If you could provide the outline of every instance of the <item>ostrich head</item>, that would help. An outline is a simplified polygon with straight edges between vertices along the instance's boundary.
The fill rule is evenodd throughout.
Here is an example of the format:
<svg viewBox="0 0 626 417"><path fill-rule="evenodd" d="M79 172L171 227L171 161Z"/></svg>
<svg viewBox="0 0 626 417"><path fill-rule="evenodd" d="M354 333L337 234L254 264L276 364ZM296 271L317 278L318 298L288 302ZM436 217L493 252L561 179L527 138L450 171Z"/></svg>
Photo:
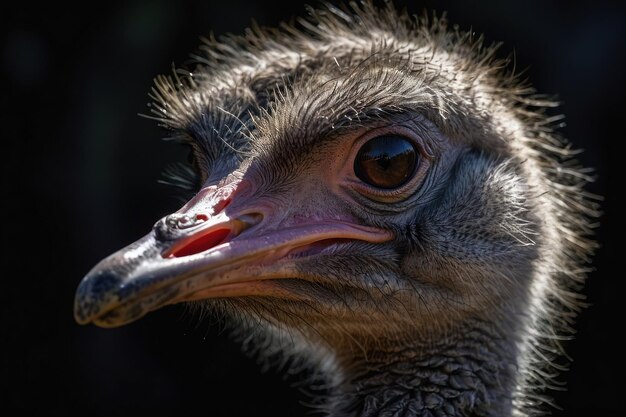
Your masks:
<svg viewBox="0 0 626 417"><path fill-rule="evenodd" d="M331 415L531 415L538 412L560 351L558 340L568 333L577 309L578 293L590 249L588 219L595 209L581 189L587 178L572 160L566 142L554 134L543 109L551 105L505 70L506 63L494 58L494 47L485 47L469 33L448 30L444 18L413 19L389 6L380 9L367 2L340 9L311 10L308 18L276 30L253 28L245 36L207 42L193 71L156 79L152 116L193 149L196 193L180 210L158 221L148 235L102 261L84 278L77 291L75 310L76 321L107 327L121 326L167 304L189 302L231 318L240 334L264 339L260 354L277 352L304 359L327 376L331 387L322 407Z"/></svg>

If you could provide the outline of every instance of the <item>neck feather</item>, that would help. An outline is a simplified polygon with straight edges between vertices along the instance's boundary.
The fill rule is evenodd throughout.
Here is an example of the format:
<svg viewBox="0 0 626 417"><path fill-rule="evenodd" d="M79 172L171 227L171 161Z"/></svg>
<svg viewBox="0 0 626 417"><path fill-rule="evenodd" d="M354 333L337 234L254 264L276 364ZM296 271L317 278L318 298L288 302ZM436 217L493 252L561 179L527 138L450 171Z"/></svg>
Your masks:
<svg viewBox="0 0 626 417"><path fill-rule="evenodd" d="M393 348L380 349L351 363L346 369L345 379L330 399L331 416L502 416L510 416L513 411L512 401L515 382L517 349L515 341L503 338L501 332L482 323L475 324L462 333L455 332L454 336L445 337L437 345L426 348L419 343L402 343L402 351Z"/></svg>

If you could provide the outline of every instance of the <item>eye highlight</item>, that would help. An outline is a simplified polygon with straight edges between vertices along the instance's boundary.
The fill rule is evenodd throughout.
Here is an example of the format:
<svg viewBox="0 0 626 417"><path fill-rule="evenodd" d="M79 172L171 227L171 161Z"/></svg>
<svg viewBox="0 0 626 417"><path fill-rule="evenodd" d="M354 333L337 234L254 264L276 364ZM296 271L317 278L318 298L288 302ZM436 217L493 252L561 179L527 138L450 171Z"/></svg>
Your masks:
<svg viewBox="0 0 626 417"><path fill-rule="evenodd" d="M390 134L375 137L366 142L357 153L354 163L354 172L360 180L371 186L383 189L392 189L397 188L408 182L415 172L419 156L412 142L407 138L401 135Z"/></svg>

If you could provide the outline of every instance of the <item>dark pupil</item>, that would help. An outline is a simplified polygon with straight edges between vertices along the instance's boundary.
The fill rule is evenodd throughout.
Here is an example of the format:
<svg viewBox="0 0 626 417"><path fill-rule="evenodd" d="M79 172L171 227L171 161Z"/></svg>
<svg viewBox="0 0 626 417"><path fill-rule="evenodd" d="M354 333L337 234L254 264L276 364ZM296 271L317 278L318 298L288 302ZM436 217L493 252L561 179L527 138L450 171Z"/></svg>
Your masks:
<svg viewBox="0 0 626 417"><path fill-rule="evenodd" d="M355 160L354 165L355 174L363 181L375 187L389 189L396 188L404 184L411 177L414 172L417 160L416 150L410 141L402 136L393 135L377 136L365 143L359 151Z"/></svg>

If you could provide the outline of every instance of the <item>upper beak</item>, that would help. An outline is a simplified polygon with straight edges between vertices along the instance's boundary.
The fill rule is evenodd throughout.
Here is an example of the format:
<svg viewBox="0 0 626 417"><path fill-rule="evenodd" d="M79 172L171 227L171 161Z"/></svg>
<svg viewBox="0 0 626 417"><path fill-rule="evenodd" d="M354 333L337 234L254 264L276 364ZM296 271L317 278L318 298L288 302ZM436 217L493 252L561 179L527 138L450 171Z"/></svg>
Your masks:
<svg viewBox="0 0 626 417"><path fill-rule="evenodd" d="M118 326L137 319L149 312L165 305L186 301L208 298L243 296L261 296L290 297L289 292L274 284L276 279L296 278L298 274L288 256L296 252L301 256L314 256L324 247L341 239L356 240L377 243L389 240L394 236L388 231L344 221L331 220L313 221L284 228L270 227L272 214L266 209L255 210L253 205L240 204L236 215L228 215L223 211L211 215L195 210L207 204L188 204L184 208L185 212L194 214L173 214L159 221L148 235L105 259L97 265L84 277L77 290L75 302L75 318L80 324L92 323L105 327Z"/></svg>

